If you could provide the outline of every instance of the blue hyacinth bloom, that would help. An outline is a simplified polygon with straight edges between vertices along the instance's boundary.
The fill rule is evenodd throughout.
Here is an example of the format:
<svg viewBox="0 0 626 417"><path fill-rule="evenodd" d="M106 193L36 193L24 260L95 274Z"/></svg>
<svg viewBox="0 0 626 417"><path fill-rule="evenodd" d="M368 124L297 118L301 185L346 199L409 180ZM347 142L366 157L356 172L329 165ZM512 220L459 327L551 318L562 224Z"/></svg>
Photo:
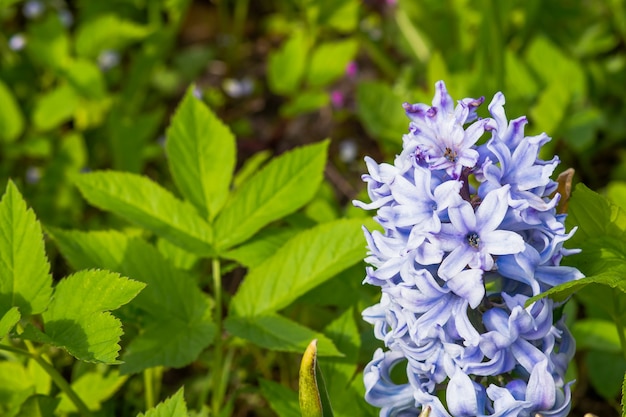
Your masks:
<svg viewBox="0 0 626 417"><path fill-rule="evenodd" d="M403 146L392 165L365 158L369 174L363 175L371 202L353 202L365 210L376 210L375 218L384 231L365 231L368 249L365 283L382 288L380 302L362 311L364 319L373 325L375 337L383 341L386 349L378 349L364 371L367 402L381 409L380 416L415 416L428 407L432 417L455 416L566 416L570 408L571 392L564 375L575 350L575 342L562 320L554 322L554 302L545 298L525 307L527 299L561 283L583 277L577 269L560 265L561 258L577 251L562 247L571 235L564 228L565 215L555 212L558 201L557 183L550 178L558 164L558 157L546 162L538 157L541 147L551 139L547 135L525 136L526 117L508 120L504 110L505 96L498 92L488 106L490 117L480 118L477 111L484 99L467 98L454 103L442 81L437 83L432 104L404 104L409 123ZM394 366L406 367L407 384L395 384L389 375Z"/></svg>

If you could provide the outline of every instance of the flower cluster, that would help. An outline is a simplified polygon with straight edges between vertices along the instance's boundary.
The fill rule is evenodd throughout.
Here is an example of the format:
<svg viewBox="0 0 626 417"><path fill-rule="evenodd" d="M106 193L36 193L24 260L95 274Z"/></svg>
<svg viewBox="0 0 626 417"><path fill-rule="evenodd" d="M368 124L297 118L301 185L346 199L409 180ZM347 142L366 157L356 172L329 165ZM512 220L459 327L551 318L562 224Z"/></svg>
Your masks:
<svg viewBox="0 0 626 417"><path fill-rule="evenodd" d="M563 377L576 346L562 320L554 320L554 301L544 298L526 307L527 299L561 283L583 277L577 269L559 265L562 257L574 252L563 248L563 244L570 236L564 228L564 214L557 214L557 183L549 179L559 161L538 159L539 148L551 139L545 134L529 137L524 135L525 117L507 121L503 94L498 92L488 106L491 118L479 118L476 111L485 98L461 100L455 105L442 81L437 83L433 104L404 104L404 108L410 120L409 131L403 138L403 149L392 165L366 159L369 174L363 176L372 203L353 202L361 208L378 211L375 218L385 231L365 231L369 252L365 282L382 288L381 302L363 311L364 319L373 324L376 337L385 343L386 350L378 349L364 371L367 401L381 409L380 416L414 416L429 407L431 417L454 416L567 416L570 406L570 386ZM405 366L408 382L395 382L390 375L393 366Z"/></svg>

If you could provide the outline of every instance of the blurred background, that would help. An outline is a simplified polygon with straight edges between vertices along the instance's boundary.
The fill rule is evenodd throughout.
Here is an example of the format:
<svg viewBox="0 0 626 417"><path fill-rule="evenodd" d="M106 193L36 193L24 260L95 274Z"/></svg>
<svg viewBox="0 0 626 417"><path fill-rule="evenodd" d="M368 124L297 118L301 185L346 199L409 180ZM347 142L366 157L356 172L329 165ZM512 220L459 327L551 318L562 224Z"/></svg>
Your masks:
<svg viewBox="0 0 626 417"><path fill-rule="evenodd" d="M562 162L558 170L576 169L575 181L611 195L626 196L626 43L626 8L624 0L569 1L513 0L397 0L201 0L75 0L0 0L0 185L13 178L43 223L48 226L94 228L115 225L119 220L88 207L72 183L79 172L108 168L145 174L172 189L164 152L165 130L178 103L188 87L228 124L238 139L238 166L255 154L259 162L296 146L332 138L325 182L313 207L304 214L316 222L347 215L353 198L363 198L364 155L389 161L399 152L408 124L401 103L431 102L436 80L445 80L453 99L484 96L486 105L497 90L505 93L507 117L529 116L528 134L546 133L554 139L544 148L544 160L558 154ZM587 411L616 402L619 385L585 373L585 364L581 362L576 401ZM251 395L237 409L254 410L263 400ZM190 376L184 372L172 375L173 385ZM601 407L598 415L618 415Z"/></svg>

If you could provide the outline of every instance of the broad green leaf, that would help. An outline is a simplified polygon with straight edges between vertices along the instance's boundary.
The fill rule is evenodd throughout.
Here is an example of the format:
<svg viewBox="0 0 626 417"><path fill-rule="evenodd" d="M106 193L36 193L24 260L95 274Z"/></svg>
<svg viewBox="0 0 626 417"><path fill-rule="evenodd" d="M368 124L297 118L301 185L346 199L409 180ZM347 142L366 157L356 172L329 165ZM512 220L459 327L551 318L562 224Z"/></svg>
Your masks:
<svg viewBox="0 0 626 417"><path fill-rule="evenodd" d="M50 267L45 252L42 230L32 210L27 208L26 204L16 186L9 180L5 192L0 201L0 315L4 315L13 307L18 307L22 317L40 313L46 309L52 293L52 278L50 274Z"/></svg>
<svg viewBox="0 0 626 417"><path fill-rule="evenodd" d="M119 232L92 232L64 231L53 228L52 235L62 254L74 268L85 268L102 267L115 271L147 284L146 288L133 300L132 307L140 309L135 320L141 328L140 334L132 340L123 357L124 363L121 369L124 374L136 372L155 366L181 367L195 360L202 350L210 344L215 336L216 330L210 316L210 303L189 274L177 269L160 254L157 249L138 238L130 238Z"/></svg>
<svg viewBox="0 0 626 417"><path fill-rule="evenodd" d="M35 103L32 116L32 121L35 128L42 131L51 130L72 119L80 104L79 99L74 89L68 84L63 84L39 97Z"/></svg>
<svg viewBox="0 0 626 417"><path fill-rule="evenodd" d="M56 409L60 399L50 397L46 395L37 394L29 397L22 405L19 412L15 417L54 417Z"/></svg>
<svg viewBox="0 0 626 417"><path fill-rule="evenodd" d="M263 379L259 379L259 383L263 396L268 402L270 406L279 417L302 417L299 405L298 393L280 384L270 380Z"/></svg>
<svg viewBox="0 0 626 417"><path fill-rule="evenodd" d="M357 112L359 119L369 134L373 137L379 138L397 148L401 143L403 134L408 130L409 121L402 109L402 105L407 99L393 90L388 84L377 81L366 81L358 83L356 96Z"/></svg>
<svg viewBox="0 0 626 417"><path fill-rule="evenodd" d="M15 416L24 402L30 396L35 393L34 383L27 373L25 368L18 362L6 361L0 362L0 415L5 416Z"/></svg>
<svg viewBox="0 0 626 417"><path fill-rule="evenodd" d="M575 321L571 328L571 331L576 340L576 344L577 350L591 349L592 350L618 353L621 352L621 346L616 324L611 321L599 319L581 319Z"/></svg>
<svg viewBox="0 0 626 417"><path fill-rule="evenodd" d="M268 60L268 67L267 71L268 81L271 91L277 94L289 95L296 92L300 85L306 67L309 45L309 41L303 30L297 30L292 33L290 38L283 44L279 50L270 53Z"/></svg>
<svg viewBox="0 0 626 417"><path fill-rule="evenodd" d="M305 91L292 97L291 100L283 105L280 110L281 115L288 118L310 112L316 111L330 103L330 98L328 93L324 91Z"/></svg>
<svg viewBox="0 0 626 417"><path fill-rule="evenodd" d="M291 352L303 352L312 339L317 339L319 344L319 354L323 356L340 356L342 355L334 345L332 341L323 335L286 318L276 314L266 314L253 317L242 317L230 316L225 321L225 326L228 331L235 336L248 340L258 346L272 350Z"/></svg>
<svg viewBox="0 0 626 417"><path fill-rule="evenodd" d="M53 298L47 311L43 312L44 331L54 345L61 347L80 360L91 362L110 363L118 363L116 359L120 348L118 344L122 333L121 322L108 312L130 302L145 286L145 284L122 277L115 273L101 270L83 270L67 277L57 284Z"/></svg>
<svg viewBox="0 0 626 417"><path fill-rule="evenodd" d="M2 110L0 113L0 142L14 142L22 133L24 129L24 117L17 101L10 90L5 83L0 80L0 103L2 103Z"/></svg>
<svg viewBox="0 0 626 417"><path fill-rule="evenodd" d="M128 45L144 38L151 32L148 28L127 20L124 20L113 14L102 14L94 19L81 23L76 34L76 50L79 56L94 58L105 50L113 50L118 51L123 49Z"/></svg>
<svg viewBox="0 0 626 417"><path fill-rule="evenodd" d="M268 228L260 232L244 244L223 254L225 258L237 261L240 264L248 268L252 268L257 266L269 258L290 239L298 233L298 229L281 227L282 228Z"/></svg>
<svg viewBox="0 0 626 417"><path fill-rule="evenodd" d="M587 368L589 373L589 379L596 392L606 399L614 399L618 394L620 389L620 385L626 372L626 361L621 353L614 353L595 351L589 351L585 356L585 360L587 364Z"/></svg>
<svg viewBox="0 0 626 417"><path fill-rule="evenodd" d="M530 116L534 124L533 129L538 132L556 132L563 121L571 99L571 92L564 85L557 83L551 83L541 93L535 106L530 111Z"/></svg>
<svg viewBox="0 0 626 417"><path fill-rule="evenodd" d="M212 220L223 206L228 196L236 161L236 147L235 138L229 128L219 120L215 114L201 101L195 97L190 87L172 119L170 126L167 131L167 140L166 147L169 165L174 180L181 193L198 208L199 212L206 218Z"/></svg>
<svg viewBox="0 0 626 417"><path fill-rule="evenodd" d="M145 413L139 413L137 417L188 417L188 412L184 397L184 387L181 387L173 396L165 400L154 408Z"/></svg>
<svg viewBox="0 0 626 417"><path fill-rule="evenodd" d="M329 279L336 274L363 259L365 255L365 244L362 230L363 220L358 219L342 220L326 223L300 233L286 243L270 258L257 267L250 270L231 303L231 309L236 315L252 317L261 314L277 311L289 305L300 296Z"/></svg>
<svg viewBox="0 0 626 417"><path fill-rule="evenodd" d="M325 141L302 147L288 152L274 159L236 191L232 198L222 211L216 220L215 226L216 236L216 245L221 249L227 249L248 239L267 224L295 211L304 205L313 197L323 178L328 141Z"/></svg>
<svg viewBox="0 0 626 417"><path fill-rule="evenodd" d="M57 13L47 13L45 18L41 20L28 25L28 29L26 49L31 59L36 63L45 68L60 69L64 67L70 59L70 42L67 30L61 22Z"/></svg>
<svg viewBox="0 0 626 417"><path fill-rule="evenodd" d="M353 39L322 43L316 47L313 52L307 74L307 82L310 86L317 87L321 87L329 84L344 75L348 63L353 60L357 50L357 42Z"/></svg>
<svg viewBox="0 0 626 417"><path fill-rule="evenodd" d="M97 411L101 409L101 404L118 391L121 386L125 383L128 377L120 375L118 370L112 370L105 375L101 370L96 370L81 375L78 379L72 382L71 386L74 391L83 401L91 411ZM57 410L64 412L74 412L78 411L73 403L65 393L60 394L61 401Z"/></svg>
<svg viewBox="0 0 626 417"><path fill-rule="evenodd" d="M0 320L0 339L5 337L14 327L19 321L21 317L18 307L13 307L8 310Z"/></svg>
<svg viewBox="0 0 626 417"><path fill-rule="evenodd" d="M332 408L327 394L323 376L319 367L317 360L317 340L313 340L308 346L303 355L301 362L299 374L299 400L300 408L303 417L333 417Z"/></svg>
<svg viewBox="0 0 626 417"><path fill-rule="evenodd" d="M156 183L145 177L134 174L111 171L100 171L81 175L76 181L77 186L85 198L92 204L104 210L113 212L140 226L150 230L156 234L167 239L189 251L203 255L212 254L210 226L196 213L194 209L175 197L169 192Z"/></svg>

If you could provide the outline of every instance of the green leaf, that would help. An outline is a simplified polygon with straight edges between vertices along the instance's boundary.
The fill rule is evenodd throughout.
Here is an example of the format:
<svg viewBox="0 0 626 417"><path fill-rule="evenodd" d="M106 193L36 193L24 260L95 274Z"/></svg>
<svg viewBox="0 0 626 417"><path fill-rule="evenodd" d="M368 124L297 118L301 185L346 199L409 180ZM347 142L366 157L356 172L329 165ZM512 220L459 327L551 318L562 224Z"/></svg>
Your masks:
<svg viewBox="0 0 626 417"><path fill-rule="evenodd" d="M318 21L322 26L331 28L344 33L349 33L355 31L359 21L359 11L361 5L358 0L320 0L316 2L319 6L319 10Z"/></svg>
<svg viewBox="0 0 626 417"><path fill-rule="evenodd" d="M40 96L35 103L32 115L32 121L35 128L41 131L51 130L72 119L80 104L79 99L74 89L68 84L63 84L55 89Z"/></svg>
<svg viewBox="0 0 626 417"><path fill-rule="evenodd" d="M561 301L565 300L570 296L580 290L589 285L598 285L609 287L613 289L617 289L626 294L626 264L621 266L613 267L606 272L561 284L546 291L527 300L526 305L530 305L537 300L545 297L549 297L557 301Z"/></svg>
<svg viewBox="0 0 626 417"><path fill-rule="evenodd" d="M0 339L5 337L14 327L19 321L21 317L18 307L13 307L8 310L0 320Z"/></svg>
<svg viewBox="0 0 626 417"><path fill-rule="evenodd" d="M130 302L145 286L145 284L122 277L115 273L101 270L83 270L67 277L57 284L53 298L47 311L43 313L44 331L54 345L65 349L71 354L82 361L106 363L118 363L116 359L120 348L118 344L122 333L121 322L108 312Z"/></svg>
<svg viewBox="0 0 626 417"><path fill-rule="evenodd" d="M56 409L60 399L50 397L45 395L32 395L22 405L19 412L15 417L54 417Z"/></svg>
<svg viewBox="0 0 626 417"><path fill-rule="evenodd" d="M263 397L267 400L270 406L276 413L280 417L302 417L299 406L298 393L278 383L264 379L259 379L259 383Z"/></svg>
<svg viewBox="0 0 626 417"><path fill-rule="evenodd" d="M191 86L172 118L170 126L167 131L167 140L166 147L170 169L174 180L181 193L197 207L204 217L212 220L223 206L228 196L236 160L236 147L235 138L229 128L219 120L215 114L200 100L193 96L193 89Z"/></svg>
<svg viewBox="0 0 626 417"><path fill-rule="evenodd" d="M90 58L96 58L99 54L105 50L113 50L118 51L124 49L127 45L145 38L150 32L149 28L121 18L113 14L102 14L94 19L81 23L77 31L75 41L75 47L78 55Z"/></svg>
<svg viewBox="0 0 626 417"><path fill-rule="evenodd" d="M121 368L123 374L136 372L155 366L182 367L193 361L213 340L216 330L210 316L210 303L189 274L175 268L152 246L137 238L130 238L118 232L92 232L64 231L54 228L51 233L62 254L74 268L87 268L100 267L119 272L133 279L144 282L148 285L133 301L132 306L139 310L135 322L141 329L140 334L132 340L123 357L124 363Z"/></svg>
<svg viewBox="0 0 626 417"><path fill-rule="evenodd" d="M316 47L313 52L307 75L307 82L310 86L317 87L321 87L327 85L336 80L344 75L348 63L353 60L357 50L357 42L353 39L322 43Z"/></svg>
<svg viewBox="0 0 626 417"><path fill-rule="evenodd" d="M302 357L299 375L299 402L301 411L303 417L332 417L333 413L324 382L324 379L319 368L317 360L317 340L313 340L308 346Z"/></svg>
<svg viewBox="0 0 626 417"><path fill-rule="evenodd" d="M186 251L183 249L173 244L168 239L159 238L157 241L157 247L162 256L168 260L177 268L183 270L190 270L196 263L200 259L197 255Z"/></svg>
<svg viewBox="0 0 626 417"><path fill-rule="evenodd" d="M329 104L330 100L329 94L324 91L305 91L295 96L288 102L283 105L280 110L281 115L288 118L315 111Z"/></svg>
<svg viewBox="0 0 626 417"><path fill-rule="evenodd" d="M43 312L50 301L52 291L52 278L50 274L50 267L45 252L42 230L32 210L27 208L26 204L14 183L9 180L6 190L0 202L0 315L4 315L13 307L18 307L21 316L25 317Z"/></svg>
<svg viewBox="0 0 626 417"><path fill-rule="evenodd" d="M365 255L365 242L362 230L363 220L358 219L342 220L326 223L300 233L286 243L273 256L257 267L250 270L231 303L231 309L236 315L252 317L259 314L277 311L289 305L300 296L329 279L336 274L363 259Z"/></svg>
<svg viewBox="0 0 626 417"><path fill-rule="evenodd" d="M105 375L101 370L96 370L82 375L76 380L72 382L71 387L74 391L83 401L91 411L97 411L101 409L101 404L118 391L128 378L127 376L120 376L118 370L112 370ZM78 411L73 403L64 392L60 396L61 401L57 410L64 412L74 412Z"/></svg>
<svg viewBox="0 0 626 417"><path fill-rule="evenodd" d="M617 353L621 352L621 346L616 324L611 321L599 319L581 319L574 322L571 328L571 331L576 340L577 350L591 349L592 350Z"/></svg>
<svg viewBox="0 0 626 417"><path fill-rule="evenodd" d="M402 108L402 105L407 99L393 90L388 84L378 81L365 81L359 83L357 87L356 99L357 107L357 115L367 131L373 137L378 138L396 147L401 144L403 134L408 130L409 121Z"/></svg>
<svg viewBox="0 0 626 417"><path fill-rule="evenodd" d="M22 405L28 397L35 393L35 389L34 382L23 366L19 362L3 361L0 364L0 415L5 416L12 416L16 415Z"/></svg>
<svg viewBox="0 0 626 417"><path fill-rule="evenodd" d="M26 50L33 61L34 62L45 68L60 69L64 67L70 59L70 41L66 29L61 22L57 13L48 13L44 19L28 25L28 32Z"/></svg>
<svg viewBox="0 0 626 417"><path fill-rule="evenodd" d="M223 254L225 258L237 261L240 264L248 268L252 268L257 266L269 258L290 239L298 233L298 229L281 227L282 228L270 228L264 229L244 244Z"/></svg>
<svg viewBox="0 0 626 417"><path fill-rule="evenodd" d="M85 59L76 59L69 62L62 68L60 72L63 76L74 89L78 93L83 97L91 99L102 100L106 93L106 87L104 78L101 69L94 63Z"/></svg>
<svg viewBox="0 0 626 417"><path fill-rule="evenodd" d="M188 417L187 407L184 398L184 387L181 387L173 396L165 400L154 408L145 413L139 413L137 417Z"/></svg>
<svg viewBox="0 0 626 417"><path fill-rule="evenodd" d="M295 211L304 205L313 197L323 178L323 173L326 161L326 154L329 141L322 142L302 147L288 152L274 159L241 187L235 193L218 217L215 224L216 234L216 243L220 249L227 249L239 243L243 242L269 223Z"/></svg>
<svg viewBox="0 0 626 417"><path fill-rule="evenodd" d="M331 338L337 347L345 356L340 358L328 358L319 365L323 372L328 390L331 395L335 393L343 393L349 386L356 372L357 368L358 356L361 342L360 335L354 316L354 311L351 307L327 326L324 330L324 334ZM342 396L338 395L333 403L338 403Z"/></svg>
<svg viewBox="0 0 626 417"><path fill-rule="evenodd" d="M621 398L622 412L622 417L626 417L626 373L625 371L622 386L622 394Z"/></svg>
<svg viewBox="0 0 626 417"><path fill-rule="evenodd" d="M586 354L585 358L589 375L589 379L596 392L606 399L611 400L615 398L618 394L620 389L620 385L626 372L626 361L621 353L614 353L595 351L591 351Z"/></svg>
<svg viewBox="0 0 626 417"><path fill-rule="evenodd" d="M104 210L113 212L138 225L150 230L156 234L167 239L189 251L203 255L208 255L212 253L210 226L197 214L193 208L179 200L166 190L154 182L145 177L134 174L111 171L106 172L102 171L84 174L77 178L76 183L83 196L92 204Z"/></svg>
<svg viewBox="0 0 626 417"><path fill-rule="evenodd" d="M18 103L13 94L6 84L0 80L0 103L2 103L2 112L0 112L0 142L14 142L22 133L24 129L24 117Z"/></svg>
<svg viewBox="0 0 626 417"><path fill-rule="evenodd" d="M253 317L242 317L230 316L225 321L225 326L228 331L234 335L250 341L258 346L272 350L291 352L303 352L313 338L319 340L319 354L323 356L340 356L342 355L334 345L332 341L323 335L288 319L282 316L274 314L266 314Z"/></svg>
<svg viewBox="0 0 626 417"><path fill-rule="evenodd" d="M243 166L239 169L234 178L233 183L233 188L237 189L250 178L259 170L261 166L271 158L272 154L269 150L264 150L254 154L244 162Z"/></svg>
<svg viewBox="0 0 626 417"><path fill-rule="evenodd" d="M268 59L268 68L267 73L269 86L272 92L278 94L289 95L296 92L300 85L306 67L309 45L309 41L303 30L296 30L278 51L271 52Z"/></svg>

